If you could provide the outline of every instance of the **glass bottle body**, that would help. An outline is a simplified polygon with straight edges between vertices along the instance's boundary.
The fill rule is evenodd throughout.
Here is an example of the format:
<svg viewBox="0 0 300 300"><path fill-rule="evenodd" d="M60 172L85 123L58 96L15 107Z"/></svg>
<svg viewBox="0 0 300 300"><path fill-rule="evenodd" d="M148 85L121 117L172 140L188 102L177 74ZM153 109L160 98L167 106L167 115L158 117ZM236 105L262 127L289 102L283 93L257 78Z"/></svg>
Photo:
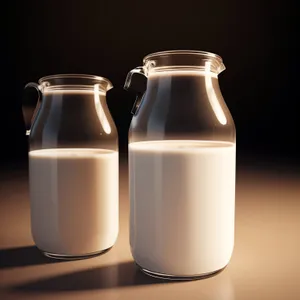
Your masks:
<svg viewBox="0 0 300 300"><path fill-rule="evenodd" d="M29 132L29 178L31 213L31 229L33 238L37 246L45 255L60 259L71 259L87 257L98 254L112 247L116 240L118 233L118 137L116 128L106 104L106 91L112 87L110 82L104 78L88 75L55 75L40 79L39 85L29 84L40 90L41 100L34 116L32 128Z"/></svg>
<svg viewBox="0 0 300 300"><path fill-rule="evenodd" d="M224 68L220 57L209 53L184 51L172 51L153 54L145 57L142 71L147 77L147 87L136 108L129 132L129 168L131 209L130 214L130 236L131 250L134 258L143 271L150 275L167 278L182 279L205 276L221 270L228 264L233 250L234 238L235 176L235 128L234 123L220 91L217 74ZM130 90L135 70L128 75L126 88Z"/></svg>

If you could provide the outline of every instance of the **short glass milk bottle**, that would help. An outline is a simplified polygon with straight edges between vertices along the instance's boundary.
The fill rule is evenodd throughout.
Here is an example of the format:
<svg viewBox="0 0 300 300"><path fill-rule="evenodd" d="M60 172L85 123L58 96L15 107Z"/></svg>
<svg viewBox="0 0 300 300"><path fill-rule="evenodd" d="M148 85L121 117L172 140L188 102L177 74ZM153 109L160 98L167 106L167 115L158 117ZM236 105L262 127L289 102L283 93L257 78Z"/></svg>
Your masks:
<svg viewBox="0 0 300 300"><path fill-rule="evenodd" d="M236 135L234 122L222 96L217 75L225 69L221 57L215 54L201 51L166 51L147 55L143 61L144 65L131 71L126 78L125 89L138 92L129 133L129 170L130 192L130 241L132 254L136 262L144 272L152 276L173 279L188 279L211 275L221 270L228 264L232 254L234 245L235 196ZM147 86L144 92L138 83L139 73L147 77Z"/></svg>
<svg viewBox="0 0 300 300"><path fill-rule="evenodd" d="M29 179L31 214L31 228L34 241L39 249L47 256L59 259L72 259L89 257L100 253L112 247L117 239L118 230L118 136L116 128L106 103L106 92L113 87L111 82L105 78L89 75L66 74L43 77L39 80L39 84L30 83L25 87L34 87L38 90L40 97L35 111L31 130L26 131L29 135Z"/></svg>

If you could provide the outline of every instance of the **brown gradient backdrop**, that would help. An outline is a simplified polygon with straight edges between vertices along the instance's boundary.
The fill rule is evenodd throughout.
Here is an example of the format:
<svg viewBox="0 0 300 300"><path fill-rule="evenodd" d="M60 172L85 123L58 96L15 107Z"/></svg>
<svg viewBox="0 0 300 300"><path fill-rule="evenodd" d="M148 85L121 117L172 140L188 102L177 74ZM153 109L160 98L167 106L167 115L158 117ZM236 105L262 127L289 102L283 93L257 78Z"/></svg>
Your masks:
<svg viewBox="0 0 300 300"><path fill-rule="evenodd" d="M296 18L299 12L290 0L263 1L259 0L245 1L240 0L180 1L163 0L157 1L77 0L43 1L39 0L15 1L11 0L1 3L2 24L0 55L1 92L0 115L1 142L0 181L0 299L208 299L226 300L281 299L298 300L300 292L299 280L300 276L300 220L299 113L295 106L299 100L297 68L299 51ZM44 75L63 73L87 73L106 76L116 87L107 94L108 104L119 131L121 152L127 152L127 132L131 118L130 111L135 97L122 89L127 72L140 64L145 54L166 49L197 49L215 52L223 57L227 69L220 77L222 92L235 120L237 129L237 149L236 232L235 249L229 267L217 276L206 280L183 283L165 283L144 276L136 270L130 253L128 226L129 210L127 165L125 159L120 160L120 234L116 245L107 254L87 260L57 263L45 259L34 246L30 232L30 214L27 166L21 168L19 163L27 159L27 141L21 113L21 104L24 97L23 86L30 81L36 81ZM292 174L290 166L284 167L283 161L289 161L297 172ZM245 158L250 158L251 166L246 166L239 163ZM29 91L25 98L36 99L35 91ZM258 162L258 168L252 164Z"/></svg>
<svg viewBox="0 0 300 300"><path fill-rule="evenodd" d="M24 135L24 126L21 114L21 102L24 97L23 86L30 81L37 81L41 76L60 73L83 73L101 75L110 79L115 87L107 96L109 106L119 131L121 151L127 151L127 133L131 118L130 111L135 96L126 92L122 88L127 72L131 69L141 64L143 56L152 52L171 49L196 49L210 51L221 54L228 69L220 76L220 82L224 97L231 111L237 126L238 156L249 155L265 159L284 158L297 162L299 150L297 143L297 116L296 103L299 97L296 72L296 56L299 49L295 42L296 30L296 9L292 7L292 1L238 1L234 0L222 1L42 1L28 0L17 3L10 1L8 10L2 11L6 20L1 60L2 73L1 108L1 125L3 161L25 159L27 155L27 141ZM28 92L27 97L36 98L35 92Z"/></svg>

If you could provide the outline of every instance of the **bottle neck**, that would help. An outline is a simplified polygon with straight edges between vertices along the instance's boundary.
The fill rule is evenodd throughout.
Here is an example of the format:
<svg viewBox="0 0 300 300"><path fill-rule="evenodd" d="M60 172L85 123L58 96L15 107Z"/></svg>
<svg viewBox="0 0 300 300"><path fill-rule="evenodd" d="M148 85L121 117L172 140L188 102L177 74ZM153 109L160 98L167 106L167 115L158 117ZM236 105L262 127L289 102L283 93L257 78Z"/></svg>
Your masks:
<svg viewBox="0 0 300 300"><path fill-rule="evenodd" d="M150 79L154 77L169 77L182 76L204 78L218 78L218 74L209 70L202 69L188 68L165 68L163 69L154 69L149 71L148 74L148 78Z"/></svg>
<svg viewBox="0 0 300 300"><path fill-rule="evenodd" d="M157 88L165 90L168 89L170 94L174 92L181 94L183 98L190 93L194 93L198 94L203 92L207 93L208 90L214 90L215 93L221 94L217 74L211 72L197 71L177 70L175 71L153 72L149 74L147 86L147 91L152 88L158 89Z"/></svg>
<svg viewBox="0 0 300 300"><path fill-rule="evenodd" d="M96 92L92 90L80 90L70 89L50 90L46 89L43 93L43 97L42 98L44 102L50 102L54 101L65 102L72 104L72 100L75 107L75 102L77 103L82 102L91 102L91 101L96 103L99 102L103 105L106 105L106 93L98 91ZM80 104L84 106L84 103ZM90 105L89 103L87 104Z"/></svg>

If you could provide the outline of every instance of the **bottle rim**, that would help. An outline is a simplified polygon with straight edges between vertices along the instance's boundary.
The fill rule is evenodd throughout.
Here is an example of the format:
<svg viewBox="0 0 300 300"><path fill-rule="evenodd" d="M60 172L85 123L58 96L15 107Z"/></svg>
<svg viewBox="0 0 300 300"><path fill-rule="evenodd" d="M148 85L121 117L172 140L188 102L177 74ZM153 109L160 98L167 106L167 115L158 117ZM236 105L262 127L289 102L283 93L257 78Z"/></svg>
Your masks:
<svg viewBox="0 0 300 300"><path fill-rule="evenodd" d="M168 50L166 51L162 51L149 54L144 57L143 61L145 73L147 74L155 72L160 72L174 70L197 70L209 72L214 73L217 75L226 69L223 63L223 59L218 55L214 53L205 51L193 50Z"/></svg>
<svg viewBox="0 0 300 300"><path fill-rule="evenodd" d="M71 88L76 90L77 89L95 90L96 89L107 91L113 87L112 83L108 79L104 77L100 76L85 74L56 74L52 75L45 76L39 79L38 82L42 90L43 89L47 89L62 90Z"/></svg>
<svg viewBox="0 0 300 300"><path fill-rule="evenodd" d="M223 62L222 57L217 54L211 52L198 50L165 50L167 51L163 51L155 52L147 55L143 58L144 64L147 60L152 59L158 57L172 55L196 55L209 58L214 58L220 61L221 62Z"/></svg>

